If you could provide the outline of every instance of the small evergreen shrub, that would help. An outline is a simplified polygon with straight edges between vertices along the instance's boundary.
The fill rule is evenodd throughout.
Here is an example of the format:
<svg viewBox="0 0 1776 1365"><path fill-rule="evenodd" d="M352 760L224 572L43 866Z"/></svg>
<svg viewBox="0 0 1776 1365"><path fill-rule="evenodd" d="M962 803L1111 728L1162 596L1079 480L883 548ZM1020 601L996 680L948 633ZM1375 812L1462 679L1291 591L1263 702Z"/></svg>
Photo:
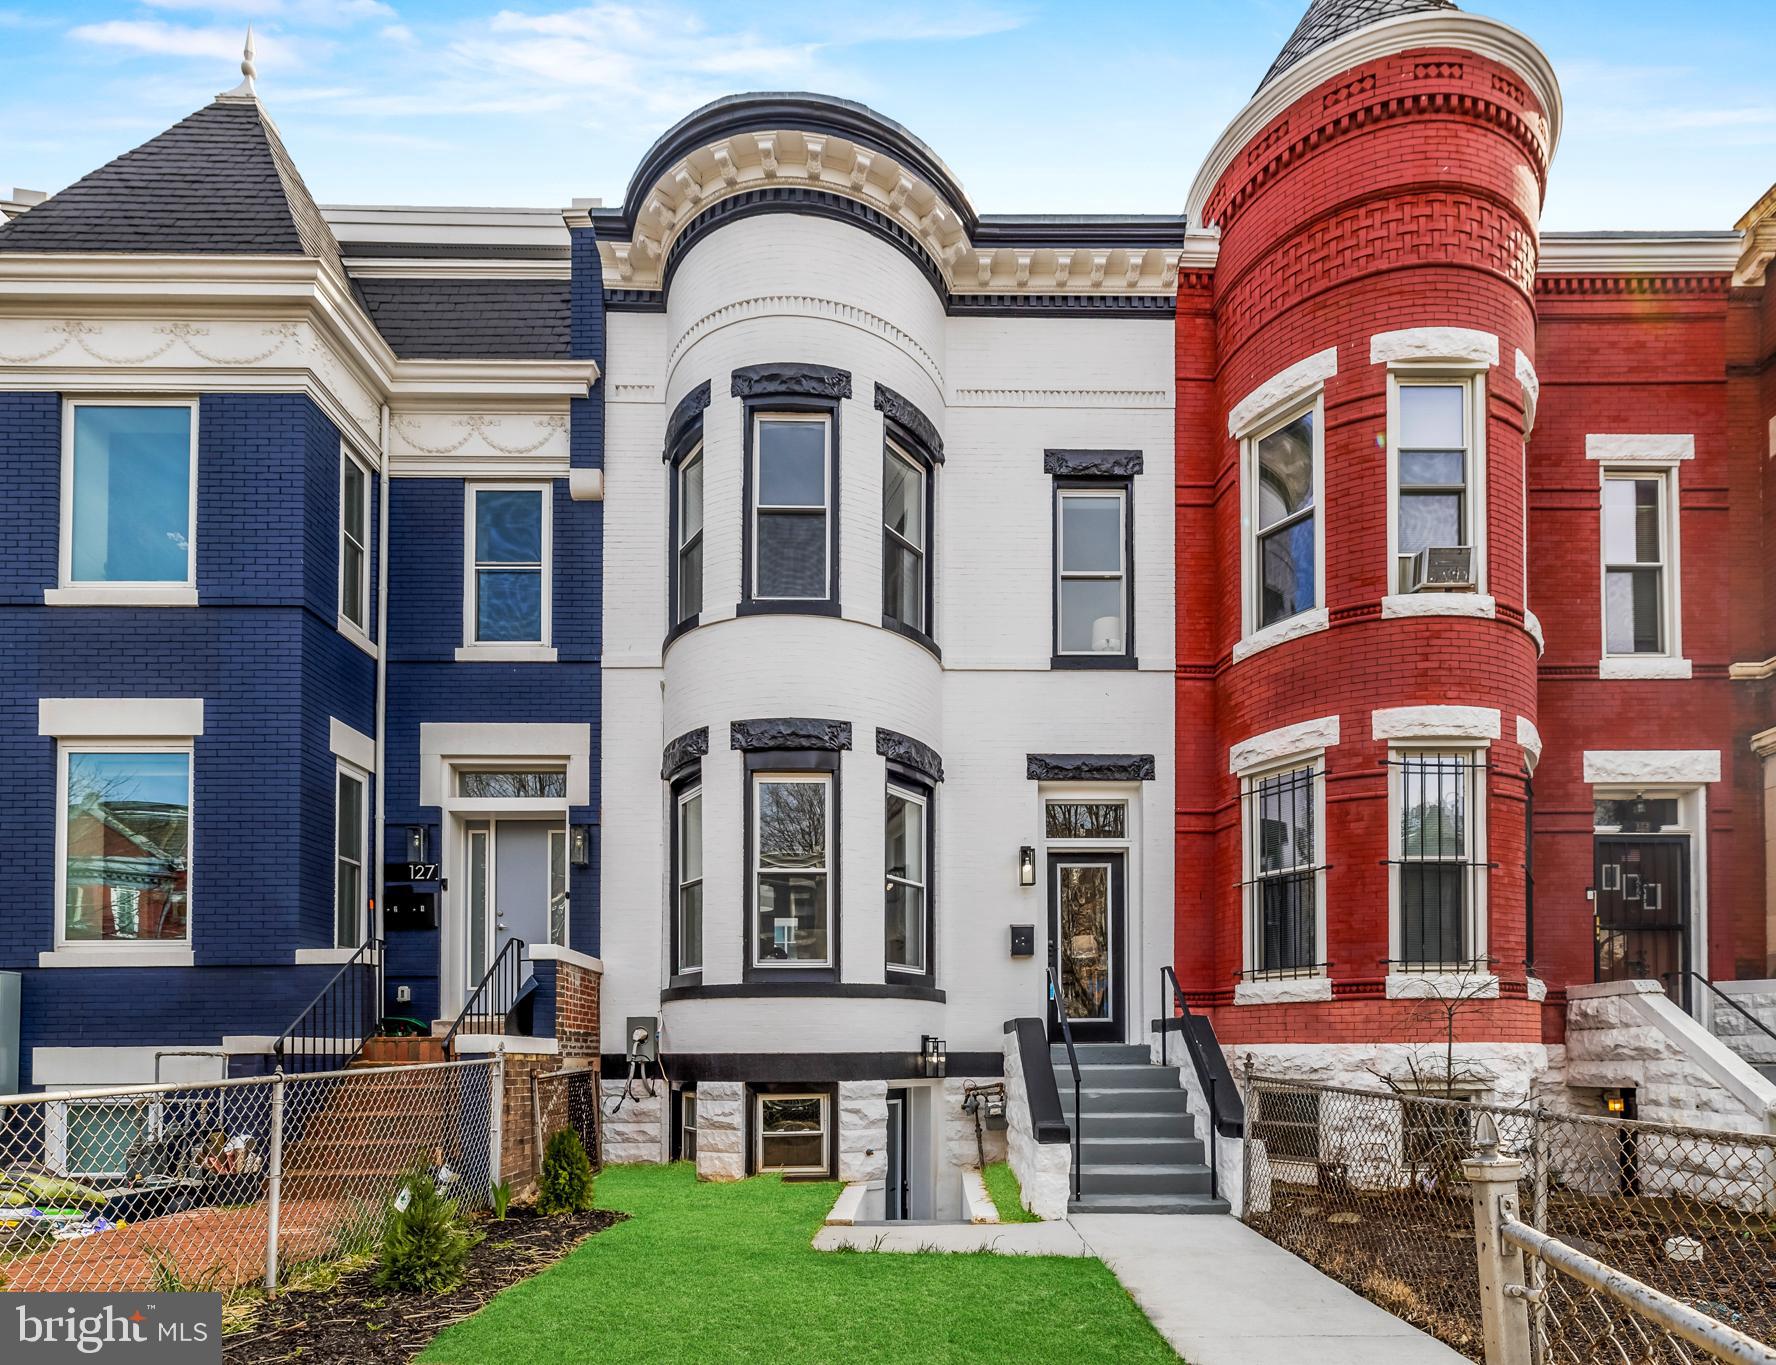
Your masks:
<svg viewBox="0 0 1776 1365"><path fill-rule="evenodd" d="M463 1278L469 1251L476 1240L460 1220L457 1202L443 1198L431 1171L420 1167L406 1177L402 1186L405 1202L398 1193L385 1225L376 1283L385 1289L436 1294L456 1288Z"/></svg>
<svg viewBox="0 0 1776 1365"><path fill-rule="evenodd" d="M546 1145L541 1174L537 1208L544 1215L588 1212L593 1208L594 1184L590 1163L580 1139L572 1129L563 1128L551 1134Z"/></svg>

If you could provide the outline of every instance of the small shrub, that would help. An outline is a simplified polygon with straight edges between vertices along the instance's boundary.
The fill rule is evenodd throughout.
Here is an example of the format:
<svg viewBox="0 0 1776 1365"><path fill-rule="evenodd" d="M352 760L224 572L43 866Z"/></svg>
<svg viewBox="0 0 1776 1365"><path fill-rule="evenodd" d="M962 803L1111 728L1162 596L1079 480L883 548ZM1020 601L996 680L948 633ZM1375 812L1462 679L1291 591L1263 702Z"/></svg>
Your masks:
<svg viewBox="0 0 1776 1365"><path fill-rule="evenodd" d="M405 1208L398 1194L385 1224L377 1282L382 1288L435 1294L451 1290L461 1282L473 1239L460 1220L457 1202L443 1198L431 1171L419 1167L404 1179Z"/></svg>
<svg viewBox="0 0 1776 1365"><path fill-rule="evenodd" d="M512 1193L510 1181L501 1181L492 1185L490 1189L490 1200L493 1217L496 1221L502 1221L506 1219Z"/></svg>
<svg viewBox="0 0 1776 1365"><path fill-rule="evenodd" d="M593 1176L589 1160L580 1139L573 1130L565 1128L552 1133L546 1145L541 1174L537 1208L541 1214L547 1215L588 1212L593 1208L594 1189Z"/></svg>

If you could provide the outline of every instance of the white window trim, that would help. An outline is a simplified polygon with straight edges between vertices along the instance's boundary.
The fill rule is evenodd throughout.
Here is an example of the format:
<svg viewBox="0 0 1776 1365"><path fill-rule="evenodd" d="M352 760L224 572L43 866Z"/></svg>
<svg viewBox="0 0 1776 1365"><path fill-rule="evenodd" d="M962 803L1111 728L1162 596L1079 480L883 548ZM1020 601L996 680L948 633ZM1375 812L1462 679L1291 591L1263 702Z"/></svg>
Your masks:
<svg viewBox="0 0 1776 1365"><path fill-rule="evenodd" d="M701 546L707 544L707 485L708 467L703 440L698 440L687 455L672 468L673 494L677 511L676 522L677 542L672 548L673 559L671 585L677 596L670 606L671 625L675 626L701 613L704 596L706 561L700 561L698 589L699 612L692 613L682 610L685 587L683 557L690 541L685 532L685 486L687 475L694 464L699 468L704 486L701 498L700 523L694 536Z"/></svg>
<svg viewBox="0 0 1776 1365"><path fill-rule="evenodd" d="M899 622L930 637L934 634L931 622L923 619L926 614L930 571L930 529L927 523L927 503L931 500L928 482L932 477L931 471L924 462L916 458L890 436L884 439L885 459L895 459L911 470L916 480L915 510L917 515L918 541L915 545L887 525L885 504L883 508L882 529L884 537L905 544L917 554L920 572L916 601L920 622ZM887 564L884 556L882 575L885 586L887 574ZM1126 525L1122 544L1126 545ZM887 489L884 485L884 504Z"/></svg>
<svg viewBox="0 0 1776 1365"><path fill-rule="evenodd" d="M1058 656L1072 658L1128 658L1131 623L1131 568L1128 552L1131 508L1128 488L1105 485L1063 485L1056 490L1055 509L1056 516L1054 568L1055 652ZM1071 650L1064 648L1065 626L1062 585L1068 581L1117 582L1122 589L1118 597L1122 647L1119 651ZM1070 499L1113 498L1118 502L1118 570L1114 573L1103 571L1064 570L1066 506Z"/></svg>
<svg viewBox="0 0 1776 1365"><path fill-rule="evenodd" d="M757 602L823 602L834 599L834 575L837 568L832 551L835 510L833 503L833 436L831 415L827 413L759 410L752 415L750 506L745 510L750 522L750 600ZM761 512L790 511L811 515L812 504L763 504L761 498L762 423L767 422L817 422L823 429L822 484L823 552L825 573L821 592L817 595L786 597L766 596L758 591L758 573L761 557L759 518Z"/></svg>
<svg viewBox="0 0 1776 1365"><path fill-rule="evenodd" d="M195 746L193 740L175 741L114 740L88 737L58 741L56 760L55 866L53 891L54 951L39 953L39 967L94 966L192 966L195 903L194 882L196 830L195 785ZM66 937L66 870L67 844L68 756L73 753L178 753L187 757L187 842L186 931L183 940L121 941L109 944L92 940L69 941Z"/></svg>
<svg viewBox="0 0 1776 1365"><path fill-rule="evenodd" d="M1472 982L1481 980L1489 952L1490 871L1487 864L1489 844L1488 816L1490 744L1460 730L1442 735L1391 739L1388 750L1388 842L1389 974L1423 977L1459 976ZM1464 907L1470 952L1467 964L1443 964L1455 970L1398 972L1393 967L1402 962L1404 942L1400 889L1403 853L1401 822L1403 802L1404 760L1434 754L1460 754L1470 762L1469 814L1465 856L1474 870L1472 903ZM1404 710L1476 710L1480 708L1400 708ZM1492 712L1495 739L1498 713ZM1474 965L1474 972L1462 972L1462 966Z"/></svg>
<svg viewBox="0 0 1776 1365"><path fill-rule="evenodd" d="M1241 462L1241 573L1242 625L1240 645L1247 647L1241 657L1266 647L1269 637L1276 636L1272 644L1310 631L1285 632L1284 628L1305 617L1314 624L1323 619L1329 626L1329 613L1325 599L1325 417L1323 388L1316 388L1310 397L1286 407L1261 424L1253 427L1242 439ZM1260 584L1257 549L1258 537L1259 442L1310 412L1312 416L1312 486L1314 538L1315 601L1310 607L1260 629L1257 624Z"/></svg>
<svg viewBox="0 0 1776 1365"><path fill-rule="evenodd" d="M196 399L126 398L91 398L65 398L62 403L58 580L55 588L45 590L44 604L64 606L93 605L197 606L197 518L198 508L199 406ZM73 501L73 466L76 414L81 407L180 407L189 410L187 575L183 583L172 581L134 582L94 582L72 578Z"/></svg>
<svg viewBox="0 0 1776 1365"><path fill-rule="evenodd" d="M701 801L704 792L700 781L680 791L673 803L673 837L675 844L673 900L671 911L673 917L674 937L679 951L671 964L672 974L681 976L702 974L704 967L706 932L699 936L697 965L690 966L683 963L684 929L682 914L682 900L684 889L691 883L684 877L685 847L683 818L686 805L693 799ZM695 879L699 886L706 886L706 867L703 874ZM699 864L703 864L705 850L699 849Z"/></svg>
<svg viewBox="0 0 1776 1365"><path fill-rule="evenodd" d="M928 941L930 880L931 872L929 854L930 809L927 796L904 784L888 782L886 792L918 807L921 879L917 881L892 875L884 868L884 881L898 883L904 887L916 887L920 892L918 933L922 951L917 965L885 961L887 971L917 976L924 976L929 969L930 945Z"/></svg>
<svg viewBox="0 0 1776 1365"><path fill-rule="evenodd" d="M1326 781L1325 749L1316 747L1301 749L1281 758L1243 770L1239 776L1242 861L1242 979L1236 986L1236 1004L1276 998L1273 992L1248 992L1242 1002L1239 987L1249 985L1272 985L1326 978L1329 999L1329 978L1323 965L1311 969L1277 968L1278 975L1249 980L1246 975L1256 971L1259 895L1259 861L1258 832L1250 818L1260 785L1266 780L1304 771L1318 775L1312 786L1315 845L1309 854L1314 871L1316 956L1325 956L1327 925L1327 872L1325 851Z"/></svg>
<svg viewBox="0 0 1776 1365"><path fill-rule="evenodd" d="M333 829L335 846L333 858L334 882L334 910L333 945L336 950L356 952L372 936L367 907L372 880L370 863L371 821L371 779L369 773L352 763L341 760L336 762ZM359 848L358 865L360 913L363 917L359 944L343 944L338 941L339 864L345 856L338 846L338 806L339 784L341 777L357 782L360 789Z"/></svg>
<svg viewBox="0 0 1776 1365"><path fill-rule="evenodd" d="M761 1092L754 1095L755 1169L758 1173L774 1172L785 1174L829 1174L829 1160L826 1154L830 1148L831 1126L831 1095L821 1092L801 1092L791 1093ZM821 1125L819 1132L823 1155L818 1166L765 1166L764 1161L764 1106L766 1101L806 1100L815 1098L820 1103ZM806 1132L791 1134L772 1134L773 1137L812 1136Z"/></svg>
<svg viewBox="0 0 1776 1365"><path fill-rule="evenodd" d="M204 703L202 698L43 698L39 700L39 736L70 740L175 739L188 741L204 734Z"/></svg>
<svg viewBox="0 0 1776 1365"><path fill-rule="evenodd" d="M370 638L372 559L371 546L372 506L375 484L368 466L342 440L340 447L339 505L340 509L337 544L337 630L373 655L376 647ZM363 522L357 533L361 536L362 570L358 605L363 624L351 620L345 612L345 543L351 532L345 523L345 487L348 468L355 467L364 480Z"/></svg>
<svg viewBox="0 0 1776 1365"><path fill-rule="evenodd" d="M1598 566L1600 646L1599 677L1605 679L1689 679L1692 675L1692 662L1683 655L1679 462L1693 458L1693 437L1587 437L1587 457L1599 464L1599 557ZM1603 494L1610 481L1655 480L1659 483L1661 532L1663 540L1661 608L1665 649L1658 653L1609 653L1606 592L1608 565L1603 526ZM1615 443L1643 442L1647 445L1626 447Z"/></svg>
<svg viewBox="0 0 1776 1365"><path fill-rule="evenodd" d="M760 771L751 774L749 819L751 823L752 866L749 870L749 931L752 968L763 970L817 969L834 967L833 947L835 935L833 854L835 833L833 803L836 774L828 772L782 772ZM817 784L824 787L825 848L823 863L818 870L825 879L824 910L827 950L822 959L800 958L777 960L761 957L759 952L760 898L760 879L767 871L762 862L759 834L759 787L766 784Z"/></svg>
<svg viewBox="0 0 1776 1365"><path fill-rule="evenodd" d="M1492 338L1493 348L1490 362L1478 357L1448 356L1434 360L1390 360L1386 395L1387 471L1386 513L1387 554L1382 607L1384 615L1496 615L1496 604L1489 594L1487 540L1488 519L1486 425L1488 363L1496 364L1496 338ZM1467 433L1463 538L1473 553L1475 587L1469 590L1423 594L1400 593L1399 510L1400 491L1399 462L1401 424L1399 390L1402 384L1460 385L1465 389L1464 416ZM1389 609L1389 599L1422 597L1448 598L1471 597L1479 606L1472 611L1456 607ZM1422 329L1431 332L1463 329Z"/></svg>
<svg viewBox="0 0 1776 1365"><path fill-rule="evenodd" d="M455 652L456 661L553 662L558 656L552 645L552 592L553 588L552 539L552 483L545 481L480 481L465 483L464 553L463 558L463 644ZM540 640L483 642L476 639L477 623L476 497L480 492L521 491L538 493L541 500L540 586Z"/></svg>

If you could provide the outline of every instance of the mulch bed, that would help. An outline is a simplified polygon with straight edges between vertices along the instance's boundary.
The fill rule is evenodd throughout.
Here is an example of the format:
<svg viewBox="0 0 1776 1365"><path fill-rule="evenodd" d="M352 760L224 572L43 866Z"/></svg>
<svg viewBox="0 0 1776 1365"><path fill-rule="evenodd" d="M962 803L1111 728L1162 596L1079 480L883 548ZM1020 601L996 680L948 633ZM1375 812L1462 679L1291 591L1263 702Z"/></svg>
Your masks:
<svg viewBox="0 0 1776 1365"><path fill-rule="evenodd" d="M477 1312L500 1291L553 1265L592 1235L621 1220L625 1215L604 1210L578 1215L539 1216L533 1210L513 1208L504 1222L478 1220L474 1226L484 1237L471 1251L464 1283L452 1293L439 1296L389 1293L376 1287L374 1265L347 1273L325 1291L288 1290L260 1303L250 1328L224 1337L224 1365L273 1365L278 1362L351 1362L355 1365L406 1365L445 1328Z"/></svg>

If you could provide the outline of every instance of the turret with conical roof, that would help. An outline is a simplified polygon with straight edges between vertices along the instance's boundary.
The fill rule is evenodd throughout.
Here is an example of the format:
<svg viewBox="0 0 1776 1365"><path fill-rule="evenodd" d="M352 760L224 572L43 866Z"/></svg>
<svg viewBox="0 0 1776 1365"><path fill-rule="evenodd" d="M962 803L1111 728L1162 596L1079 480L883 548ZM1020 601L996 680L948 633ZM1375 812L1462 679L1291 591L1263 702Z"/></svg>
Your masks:
<svg viewBox="0 0 1776 1365"><path fill-rule="evenodd" d="M1260 83L1259 89L1318 49L1350 33L1396 16L1432 10L1452 10L1458 8L1451 0L1314 0Z"/></svg>

